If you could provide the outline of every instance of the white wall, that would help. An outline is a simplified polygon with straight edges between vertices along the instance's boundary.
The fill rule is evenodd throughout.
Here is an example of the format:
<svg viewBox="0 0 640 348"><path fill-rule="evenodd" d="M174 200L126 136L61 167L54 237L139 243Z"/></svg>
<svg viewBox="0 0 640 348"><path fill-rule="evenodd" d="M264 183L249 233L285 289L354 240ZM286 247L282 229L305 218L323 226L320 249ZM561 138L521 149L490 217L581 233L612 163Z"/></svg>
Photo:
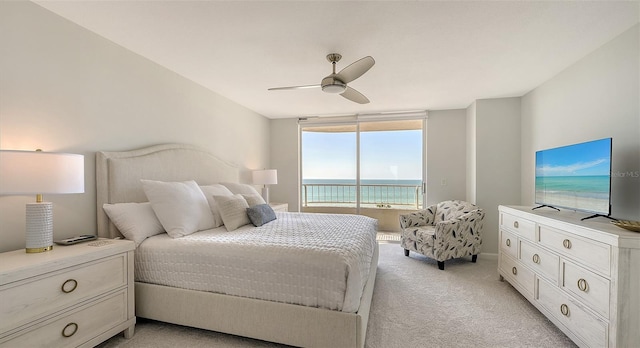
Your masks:
<svg viewBox="0 0 640 348"><path fill-rule="evenodd" d="M534 174L535 152L544 149L608 137L613 137L612 216L625 219L640 220L640 68L639 25L637 25L585 57L553 78L527 94L522 99L522 203L528 205L534 204Z"/></svg>
<svg viewBox="0 0 640 348"><path fill-rule="evenodd" d="M474 101L466 110L466 185L466 201L475 204L477 199L476 194L476 102Z"/></svg>
<svg viewBox="0 0 640 348"><path fill-rule="evenodd" d="M285 202L289 204L289 211L299 211L299 151L299 136L298 123L296 118L288 119L275 119L271 120L271 168L278 170L278 184L271 186L270 193L270 200L273 202Z"/></svg>
<svg viewBox="0 0 640 348"><path fill-rule="evenodd" d="M520 97L512 98L486 99L475 101L475 145L476 151L475 162L476 166L475 173L475 203L486 212L483 229L483 242L482 251L488 253L497 253L498 243L498 206L520 204L520 139L521 119L520 110L521 106Z"/></svg>
<svg viewBox="0 0 640 348"><path fill-rule="evenodd" d="M80 234L96 233L95 152L102 150L122 150L169 142L189 143L210 149L223 159L237 164L241 169L241 180L249 182L249 170L267 167L270 160L269 120L166 69L78 26L30 2L0 2L0 149L32 150L39 148L48 151L79 153L85 155L85 194L45 196L45 200L54 202L54 238L63 238ZM36 198L28 196L0 196L0 252L24 247L25 204Z"/></svg>
<svg viewBox="0 0 640 348"><path fill-rule="evenodd" d="M458 199L465 200L466 194L466 174L467 170L466 161L467 144L466 121L466 112L463 108L458 110L430 111L427 123L427 204L431 205L446 200Z"/></svg>

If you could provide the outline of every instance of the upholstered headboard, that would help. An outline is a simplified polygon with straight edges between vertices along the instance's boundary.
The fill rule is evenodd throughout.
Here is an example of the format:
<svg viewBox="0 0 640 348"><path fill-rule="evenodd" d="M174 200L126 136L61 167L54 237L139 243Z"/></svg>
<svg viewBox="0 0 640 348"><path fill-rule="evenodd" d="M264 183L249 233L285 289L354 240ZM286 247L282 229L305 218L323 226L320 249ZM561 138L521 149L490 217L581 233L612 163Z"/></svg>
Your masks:
<svg viewBox="0 0 640 348"><path fill-rule="evenodd" d="M222 161L205 149L190 145L182 144L164 144L123 152L97 152L96 157L97 218L98 226L98 237L114 238L122 235L110 221L103 209L103 203L147 202L147 199L142 188L141 179L165 181L179 181L194 180L200 185L208 185L223 182L239 182L239 170L235 165Z"/></svg>

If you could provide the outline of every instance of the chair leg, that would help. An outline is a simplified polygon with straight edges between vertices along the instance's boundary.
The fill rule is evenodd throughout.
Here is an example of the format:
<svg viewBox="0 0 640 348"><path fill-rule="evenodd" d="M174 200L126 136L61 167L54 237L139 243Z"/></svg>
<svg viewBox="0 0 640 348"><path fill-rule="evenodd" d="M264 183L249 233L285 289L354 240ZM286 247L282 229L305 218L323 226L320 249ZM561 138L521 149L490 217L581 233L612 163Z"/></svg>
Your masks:
<svg viewBox="0 0 640 348"><path fill-rule="evenodd" d="M472 261L474 264L477 260L477 255L472 255Z"/></svg>
<svg viewBox="0 0 640 348"><path fill-rule="evenodd" d="M444 261L437 261L438 267L440 270L444 270Z"/></svg>
<svg viewBox="0 0 640 348"><path fill-rule="evenodd" d="M405 256L409 256L410 251L406 249L404 249L404 252Z"/></svg>

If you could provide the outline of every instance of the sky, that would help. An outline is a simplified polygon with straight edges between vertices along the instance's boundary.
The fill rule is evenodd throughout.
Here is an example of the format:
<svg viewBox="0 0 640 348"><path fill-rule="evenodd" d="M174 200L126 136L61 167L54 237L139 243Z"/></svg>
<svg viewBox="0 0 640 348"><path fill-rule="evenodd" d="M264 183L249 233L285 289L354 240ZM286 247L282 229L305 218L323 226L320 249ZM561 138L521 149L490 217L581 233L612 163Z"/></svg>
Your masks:
<svg viewBox="0 0 640 348"><path fill-rule="evenodd" d="M545 176L576 176L599 175L610 175L610 168L611 138L599 140L536 152L536 177Z"/></svg>
<svg viewBox="0 0 640 348"><path fill-rule="evenodd" d="M366 180L376 179L397 180L422 180L422 130L410 130L408 131L381 131L361 132L361 179ZM302 132L302 145L303 179L356 179L356 132L333 133L315 132Z"/></svg>

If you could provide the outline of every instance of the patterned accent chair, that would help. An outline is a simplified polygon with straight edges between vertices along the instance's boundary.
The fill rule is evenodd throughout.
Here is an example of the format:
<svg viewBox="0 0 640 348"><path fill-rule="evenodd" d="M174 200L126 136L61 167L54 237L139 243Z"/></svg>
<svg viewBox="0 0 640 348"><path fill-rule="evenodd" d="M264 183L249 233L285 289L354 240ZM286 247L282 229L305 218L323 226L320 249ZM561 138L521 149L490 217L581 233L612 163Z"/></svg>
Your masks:
<svg viewBox="0 0 640 348"><path fill-rule="evenodd" d="M413 213L400 215L399 219L402 230L401 245L404 249L406 257L412 251L419 253L436 260L440 270L444 270L444 261L451 259L472 256L472 262L476 262L477 256L480 252L482 242L481 233L485 214L483 210L470 203L457 200L444 201Z"/></svg>

